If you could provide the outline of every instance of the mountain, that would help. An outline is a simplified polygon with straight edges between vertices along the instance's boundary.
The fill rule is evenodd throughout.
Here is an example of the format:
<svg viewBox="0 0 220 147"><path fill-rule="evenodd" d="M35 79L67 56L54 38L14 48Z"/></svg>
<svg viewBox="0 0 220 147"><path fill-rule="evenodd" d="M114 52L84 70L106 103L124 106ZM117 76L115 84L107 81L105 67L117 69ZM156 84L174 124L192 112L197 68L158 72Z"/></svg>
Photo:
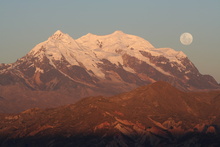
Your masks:
<svg viewBox="0 0 220 147"><path fill-rule="evenodd" d="M143 86L129 92L110 97L105 97L101 96L84 98L74 104L44 110L37 108L30 109L17 114L0 114L0 146L220 146L220 130L219 99L220 91L204 92L183 92L165 82L160 81L147 86Z"/></svg>
<svg viewBox="0 0 220 147"><path fill-rule="evenodd" d="M120 31L116 31L110 35L100 36L92 34L88 34L76 40L64 33L58 30L47 40L35 46L28 54L11 64L0 64L0 112L15 112L34 107L39 107L44 108L72 103L83 97L100 95L109 96L125 92L140 86L149 84L158 81L165 81L182 90L193 90L216 89L220 87L213 77L206 75L202 75L182 51L176 51L170 48L156 48L147 41L140 37L132 35L126 34Z"/></svg>

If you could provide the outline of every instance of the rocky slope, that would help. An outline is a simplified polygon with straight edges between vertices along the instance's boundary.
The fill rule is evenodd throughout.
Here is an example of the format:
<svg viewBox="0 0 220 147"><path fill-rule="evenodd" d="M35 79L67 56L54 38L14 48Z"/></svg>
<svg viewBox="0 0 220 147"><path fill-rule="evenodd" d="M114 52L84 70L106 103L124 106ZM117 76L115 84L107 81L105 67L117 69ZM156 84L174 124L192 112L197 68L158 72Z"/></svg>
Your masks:
<svg viewBox="0 0 220 147"><path fill-rule="evenodd" d="M178 88L184 90L193 90L216 89L220 88L214 78L210 76L200 74L198 70L183 52L174 50L170 48L156 48L147 41L137 36L126 34L120 31L117 31L109 35L99 36L92 34L88 34L76 40L75 40L67 34L57 31L45 41L34 47L28 54L11 64L0 64L0 97L3 97L0 101L0 112L14 112L19 111L36 106L44 108L47 107L60 105L74 102L80 98L88 96L102 95L107 96L116 94L130 90L142 85L146 85L158 81L166 81ZM16 102L20 107L12 105ZM47 103L42 102L43 98ZM7 107L12 108L7 110Z"/></svg>
<svg viewBox="0 0 220 147"><path fill-rule="evenodd" d="M74 104L64 106L56 108L43 110L38 108L33 108L17 114L0 114L0 146L219 146L220 133L219 130L220 125L219 106L219 99L220 91L206 92L194 92L188 93L180 91L169 84L165 82L157 82L150 85L140 87L132 91L108 98L102 96L85 98Z"/></svg>

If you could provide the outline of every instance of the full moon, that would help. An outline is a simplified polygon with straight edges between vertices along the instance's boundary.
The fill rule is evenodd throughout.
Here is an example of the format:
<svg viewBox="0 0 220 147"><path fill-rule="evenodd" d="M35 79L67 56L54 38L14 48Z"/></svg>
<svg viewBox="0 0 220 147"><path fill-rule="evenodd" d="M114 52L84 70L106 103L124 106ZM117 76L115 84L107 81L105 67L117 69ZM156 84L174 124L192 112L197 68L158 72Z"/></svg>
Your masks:
<svg viewBox="0 0 220 147"><path fill-rule="evenodd" d="M193 36L189 33L185 32L187 33L183 33L180 37L180 42L184 45L190 45L191 44L193 40Z"/></svg>

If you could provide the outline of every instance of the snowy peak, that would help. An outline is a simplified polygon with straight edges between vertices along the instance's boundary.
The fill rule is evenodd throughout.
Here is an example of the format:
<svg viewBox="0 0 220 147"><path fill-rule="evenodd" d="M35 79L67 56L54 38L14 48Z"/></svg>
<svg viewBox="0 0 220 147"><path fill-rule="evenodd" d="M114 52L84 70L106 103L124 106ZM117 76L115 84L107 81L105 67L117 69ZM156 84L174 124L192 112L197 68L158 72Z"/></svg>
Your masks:
<svg viewBox="0 0 220 147"><path fill-rule="evenodd" d="M119 30L116 31L110 34L106 35L96 35L91 33L85 34L87 35L80 37L83 38L92 38L90 37L95 38L106 38L111 37L111 39L114 35L114 37L117 36L119 37L120 35L121 37L124 36L129 35Z"/></svg>
<svg viewBox="0 0 220 147"><path fill-rule="evenodd" d="M53 41L62 40L60 41L68 42L69 40L73 40L72 36L71 38L68 34L66 34L59 30L57 30L52 36L47 39L50 40L55 40Z"/></svg>
<svg viewBox="0 0 220 147"><path fill-rule="evenodd" d="M49 38L57 39L55 38L60 38L66 35L62 32L63 31L58 30Z"/></svg>
<svg viewBox="0 0 220 147"><path fill-rule="evenodd" d="M65 34L60 30L57 30L54 34L55 35Z"/></svg>
<svg viewBox="0 0 220 147"><path fill-rule="evenodd" d="M133 35L127 34L121 31L115 31L114 33L107 35L100 36L96 35L90 33L76 40L76 42L82 45L83 47L92 49L96 49L98 43L98 47L100 47L104 49L104 50L108 50L114 48L113 50L117 48L118 49L124 49L129 46L130 47L136 49L140 49L153 48L155 47L146 40L140 37Z"/></svg>
<svg viewBox="0 0 220 147"><path fill-rule="evenodd" d="M34 54L47 51L54 51L58 49L62 49L66 48L67 44L69 46L77 46L74 39L67 34L66 34L59 30L57 30L53 35L48 38L49 39L45 41L40 43L33 48L28 54ZM42 50L43 49L45 50Z"/></svg>
<svg viewBox="0 0 220 147"><path fill-rule="evenodd" d="M114 32L113 31L112 35L127 35L125 33L119 30L118 30Z"/></svg>

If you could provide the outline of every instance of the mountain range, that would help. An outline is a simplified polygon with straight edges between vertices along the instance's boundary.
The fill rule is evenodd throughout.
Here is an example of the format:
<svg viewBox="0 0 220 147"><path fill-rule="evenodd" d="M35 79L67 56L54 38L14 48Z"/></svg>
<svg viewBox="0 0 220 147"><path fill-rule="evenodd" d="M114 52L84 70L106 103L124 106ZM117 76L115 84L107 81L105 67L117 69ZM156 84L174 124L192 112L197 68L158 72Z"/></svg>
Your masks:
<svg viewBox="0 0 220 147"><path fill-rule="evenodd" d="M212 90L220 88L220 86L211 75L202 75L194 65L183 52L174 50L170 48L156 48L147 41L140 37L128 34L118 31L108 35L102 36L95 35L90 33L80 38L75 40L67 34L58 30L47 40L37 45L28 53L23 57L19 59L14 63L8 64L0 64L0 112L19 112L29 108L37 107L44 108L53 107L73 103L81 98L89 96L110 96L131 90L138 87L159 81L165 81L184 91Z"/></svg>
<svg viewBox="0 0 220 147"><path fill-rule="evenodd" d="M131 146L207 146L220 146L220 116L219 112L220 100L220 91L202 92L184 92L177 89L166 82L159 81L147 86L142 86L131 91L110 97L97 96L84 98L75 103L55 108L42 109L36 108L29 109L20 113L14 114L0 114L0 146L84 146L111 146L113 147L118 146L122 147Z"/></svg>

